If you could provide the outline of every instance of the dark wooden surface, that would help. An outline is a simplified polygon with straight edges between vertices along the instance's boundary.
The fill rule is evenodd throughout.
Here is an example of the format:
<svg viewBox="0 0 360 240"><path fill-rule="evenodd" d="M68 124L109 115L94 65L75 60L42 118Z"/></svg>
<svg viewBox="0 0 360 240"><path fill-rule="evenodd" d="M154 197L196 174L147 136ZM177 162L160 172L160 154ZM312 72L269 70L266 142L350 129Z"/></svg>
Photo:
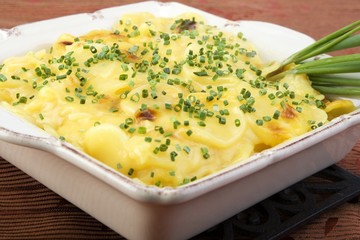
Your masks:
<svg viewBox="0 0 360 240"><path fill-rule="evenodd" d="M0 239L122 239L122 237L115 233L33 179L0 158ZM282 25L307 34L317 39L351 22L360 19L360 0L303 0L299 1L287 0L182 0L180 2L209 12L233 20L240 20L240 19L266 21ZM17 25L71 14L96 11L103 8L137 2L129 0L122 1L110 0L103 1L93 0L62 0L54 1L46 0L0 0L0 28L11 28ZM360 203L347 203L322 215L289 235L286 239L337 239L360 239ZM352 151L338 164L353 173L360 175L360 142L358 142ZM359 48L352 51L359 52Z"/></svg>

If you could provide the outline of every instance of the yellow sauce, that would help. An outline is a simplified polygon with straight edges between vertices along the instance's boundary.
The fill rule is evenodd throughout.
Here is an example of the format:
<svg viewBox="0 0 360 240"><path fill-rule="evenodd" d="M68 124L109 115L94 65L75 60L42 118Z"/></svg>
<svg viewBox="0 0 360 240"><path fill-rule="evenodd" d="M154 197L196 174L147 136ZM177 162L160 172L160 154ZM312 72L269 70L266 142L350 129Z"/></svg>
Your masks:
<svg viewBox="0 0 360 240"><path fill-rule="evenodd" d="M289 75L278 82L267 82L264 78L267 69L261 61L253 45L240 34L228 33L205 23L201 16L189 13L173 18L159 18L147 13L124 15L112 30L97 30L80 37L63 34L53 45L50 51L29 52L24 56L7 59L0 67L0 100L2 105L57 137L65 140L116 170L130 177L149 185L176 187L206 176L247 158L253 154L305 133L326 123L329 119L354 109L350 101L325 102L323 95L313 89L306 75Z"/></svg>

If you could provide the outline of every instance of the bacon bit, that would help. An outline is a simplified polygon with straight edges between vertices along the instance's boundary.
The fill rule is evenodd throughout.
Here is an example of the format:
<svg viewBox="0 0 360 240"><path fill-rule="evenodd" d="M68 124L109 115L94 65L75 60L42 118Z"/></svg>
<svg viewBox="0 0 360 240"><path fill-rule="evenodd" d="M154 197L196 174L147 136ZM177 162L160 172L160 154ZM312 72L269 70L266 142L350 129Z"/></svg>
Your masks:
<svg viewBox="0 0 360 240"><path fill-rule="evenodd" d="M60 44L67 45L71 45L74 43L70 41L63 41L61 42L60 43Z"/></svg>
<svg viewBox="0 0 360 240"><path fill-rule="evenodd" d="M285 118L291 119L295 118L297 114L296 115L296 110L291 106L287 104L285 109L282 113L281 116Z"/></svg>
<svg viewBox="0 0 360 240"><path fill-rule="evenodd" d="M147 120L154 121L155 119L156 112L155 111L150 109L145 109L147 110L140 111L135 114L135 116L136 120L140 121Z"/></svg>

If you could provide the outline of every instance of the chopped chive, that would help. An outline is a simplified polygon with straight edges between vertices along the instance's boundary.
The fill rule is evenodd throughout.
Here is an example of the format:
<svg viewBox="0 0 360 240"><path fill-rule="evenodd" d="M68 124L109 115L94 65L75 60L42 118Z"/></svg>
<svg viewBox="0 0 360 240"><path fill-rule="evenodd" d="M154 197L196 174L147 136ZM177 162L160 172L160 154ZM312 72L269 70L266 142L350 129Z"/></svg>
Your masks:
<svg viewBox="0 0 360 240"><path fill-rule="evenodd" d="M325 109L326 107L325 103L323 101L319 100L315 100L315 103L317 107L321 109Z"/></svg>
<svg viewBox="0 0 360 240"><path fill-rule="evenodd" d="M128 65L129 64L123 63L121 66L122 70L126 72L127 71L129 70Z"/></svg>
<svg viewBox="0 0 360 240"><path fill-rule="evenodd" d="M275 94L271 93L268 95L268 97L270 100L274 100L276 98Z"/></svg>
<svg viewBox="0 0 360 240"><path fill-rule="evenodd" d="M134 171L133 167L132 169L131 167L128 172L129 177L130 176L133 175Z"/></svg>
<svg viewBox="0 0 360 240"><path fill-rule="evenodd" d="M134 133L136 130L136 128L132 127L130 128L129 128L128 132L130 133Z"/></svg>
<svg viewBox="0 0 360 240"><path fill-rule="evenodd" d="M159 147L159 149L161 152L165 152L168 148L169 147L165 144L161 144Z"/></svg>
<svg viewBox="0 0 360 240"><path fill-rule="evenodd" d="M174 121L173 124L173 128L175 129L179 128L177 127L179 126L182 124L178 121Z"/></svg>
<svg viewBox="0 0 360 240"><path fill-rule="evenodd" d="M263 124L263 120L259 119L258 120L257 118L256 123L258 126L262 126Z"/></svg>
<svg viewBox="0 0 360 240"><path fill-rule="evenodd" d="M190 179L188 178L184 178L182 182L183 185L190 183Z"/></svg>
<svg viewBox="0 0 360 240"><path fill-rule="evenodd" d="M191 150L190 147L186 146L184 146L183 149L187 154L189 154Z"/></svg>
<svg viewBox="0 0 360 240"><path fill-rule="evenodd" d="M204 159L208 159L210 157L208 149L205 147L201 147L201 152Z"/></svg>
<svg viewBox="0 0 360 240"><path fill-rule="evenodd" d="M65 100L69 102L73 102L74 100L74 98L70 96L66 96L68 97L65 97Z"/></svg>
<svg viewBox="0 0 360 240"><path fill-rule="evenodd" d="M24 105L27 101L27 97L23 96L22 95L19 99L18 103L23 103Z"/></svg>
<svg viewBox="0 0 360 240"><path fill-rule="evenodd" d="M286 109L286 105L285 101L281 101L280 104L282 108L282 109Z"/></svg>
<svg viewBox="0 0 360 240"><path fill-rule="evenodd" d="M203 121L199 121L198 124L199 126L204 127L206 126L206 123Z"/></svg>
<svg viewBox="0 0 360 240"><path fill-rule="evenodd" d="M271 121L272 118L269 116L264 116L263 119L265 122Z"/></svg>
<svg viewBox="0 0 360 240"><path fill-rule="evenodd" d="M165 109L171 110L172 108L172 107L171 103L165 103Z"/></svg>
<svg viewBox="0 0 360 240"><path fill-rule="evenodd" d="M90 48L91 53L97 53L97 51L96 47L92 46Z"/></svg>
<svg viewBox="0 0 360 240"><path fill-rule="evenodd" d="M147 128L143 126L140 126L138 129L138 133L141 134L146 134L147 130Z"/></svg>
<svg viewBox="0 0 360 240"><path fill-rule="evenodd" d="M140 97L139 93L136 93L130 97L130 100L133 102L139 102L140 98Z"/></svg>
<svg viewBox="0 0 360 240"><path fill-rule="evenodd" d="M112 107L109 109L109 113L110 112L114 113L119 111L116 107Z"/></svg>
<svg viewBox="0 0 360 240"><path fill-rule="evenodd" d="M235 119L235 126L238 127L242 124L241 123L239 119Z"/></svg>
<svg viewBox="0 0 360 240"><path fill-rule="evenodd" d="M148 90L147 89L143 89L142 92L142 96L143 98L147 98L149 94L148 95Z"/></svg>
<svg viewBox="0 0 360 240"><path fill-rule="evenodd" d="M0 82L5 82L7 79L7 77L3 74L0 73Z"/></svg>
<svg viewBox="0 0 360 240"><path fill-rule="evenodd" d="M200 76L208 76L208 73L204 70L201 71L193 72L195 75Z"/></svg>
<svg viewBox="0 0 360 240"><path fill-rule="evenodd" d="M59 75L55 78L58 80L61 80L66 78L68 76L65 74L63 75Z"/></svg>
<svg viewBox="0 0 360 240"><path fill-rule="evenodd" d="M219 118L219 123L223 125L227 124L226 123L226 118L222 117Z"/></svg>
<svg viewBox="0 0 360 240"><path fill-rule="evenodd" d="M139 47L140 46L135 45L133 46L128 49L129 54L130 53L133 54L138 51Z"/></svg>
<svg viewBox="0 0 360 240"><path fill-rule="evenodd" d="M280 116L280 111L278 110L276 110L273 115L273 119L278 119Z"/></svg>
<svg viewBox="0 0 360 240"><path fill-rule="evenodd" d="M123 81L127 79L128 79L128 74L120 74L119 79L119 80Z"/></svg>
<svg viewBox="0 0 360 240"><path fill-rule="evenodd" d="M171 161L175 161L176 156L178 156L178 153L174 151L173 150L170 154L170 157Z"/></svg>
<svg viewBox="0 0 360 240"><path fill-rule="evenodd" d="M278 91L275 93L276 97L280 98L284 97L284 96L283 92L279 91Z"/></svg>

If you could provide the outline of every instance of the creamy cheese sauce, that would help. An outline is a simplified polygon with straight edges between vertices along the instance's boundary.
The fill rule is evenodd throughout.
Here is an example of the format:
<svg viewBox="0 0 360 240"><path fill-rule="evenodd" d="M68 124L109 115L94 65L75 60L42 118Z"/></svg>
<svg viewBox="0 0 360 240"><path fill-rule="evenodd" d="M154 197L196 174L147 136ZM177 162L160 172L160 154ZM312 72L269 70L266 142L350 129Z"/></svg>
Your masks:
<svg viewBox="0 0 360 240"><path fill-rule="evenodd" d="M268 69L261 61L254 46L241 34L225 32L215 27L207 25L201 16L189 13L172 18L159 18L147 13L123 15L112 30L95 30L83 36L61 35L49 51L28 52L25 56L9 58L0 67L0 99L2 105L50 133L70 143L119 172L149 185L176 187L206 176L247 158L253 154L305 133L324 124L330 119L353 109L351 101L326 102L323 95L313 89L306 75L290 75L277 82L267 82L264 77Z"/></svg>

